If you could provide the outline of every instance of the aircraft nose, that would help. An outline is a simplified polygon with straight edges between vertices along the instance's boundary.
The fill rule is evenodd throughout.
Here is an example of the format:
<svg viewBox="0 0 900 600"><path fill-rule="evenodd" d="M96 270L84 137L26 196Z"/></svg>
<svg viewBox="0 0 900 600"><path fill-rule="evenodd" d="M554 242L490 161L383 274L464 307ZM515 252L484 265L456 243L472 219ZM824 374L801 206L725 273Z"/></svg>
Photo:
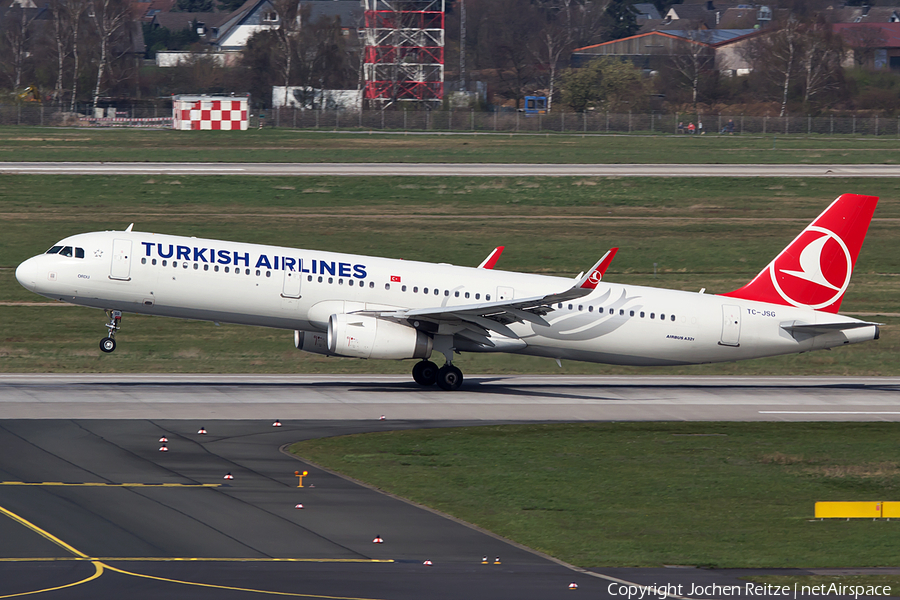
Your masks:
<svg viewBox="0 0 900 600"><path fill-rule="evenodd" d="M30 291L34 291L38 272L37 260L35 256L21 263L16 270L16 278L21 285Z"/></svg>

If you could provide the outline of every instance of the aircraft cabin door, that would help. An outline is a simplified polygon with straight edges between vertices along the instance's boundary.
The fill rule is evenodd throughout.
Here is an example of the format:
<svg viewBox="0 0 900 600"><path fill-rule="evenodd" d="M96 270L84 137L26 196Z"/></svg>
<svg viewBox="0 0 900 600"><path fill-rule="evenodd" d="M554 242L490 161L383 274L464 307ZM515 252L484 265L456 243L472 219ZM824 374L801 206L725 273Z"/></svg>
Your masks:
<svg viewBox="0 0 900 600"><path fill-rule="evenodd" d="M110 273L109 277L112 279L130 281L130 271L132 240L114 239L113 244L113 249L111 261Z"/></svg>
<svg viewBox="0 0 900 600"><path fill-rule="evenodd" d="M741 308L734 305L722 305L722 332L719 345L732 346L736 347L740 345L741 313Z"/></svg>
<svg viewBox="0 0 900 600"><path fill-rule="evenodd" d="M514 292L513 288L507 287L497 287L497 301L506 301L514 299Z"/></svg>
<svg viewBox="0 0 900 600"><path fill-rule="evenodd" d="M295 299L300 298L301 292L301 278L302 274L299 272L285 270L284 275L282 297Z"/></svg>

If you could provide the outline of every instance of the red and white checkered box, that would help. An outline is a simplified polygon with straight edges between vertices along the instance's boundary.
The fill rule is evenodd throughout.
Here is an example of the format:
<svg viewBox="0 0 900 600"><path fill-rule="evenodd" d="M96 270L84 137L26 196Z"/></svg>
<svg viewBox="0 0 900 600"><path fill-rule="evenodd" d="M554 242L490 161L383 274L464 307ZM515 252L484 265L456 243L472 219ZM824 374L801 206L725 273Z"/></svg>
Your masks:
<svg viewBox="0 0 900 600"><path fill-rule="evenodd" d="M249 121L248 98L181 96L176 96L173 100L173 127L177 130L248 130Z"/></svg>

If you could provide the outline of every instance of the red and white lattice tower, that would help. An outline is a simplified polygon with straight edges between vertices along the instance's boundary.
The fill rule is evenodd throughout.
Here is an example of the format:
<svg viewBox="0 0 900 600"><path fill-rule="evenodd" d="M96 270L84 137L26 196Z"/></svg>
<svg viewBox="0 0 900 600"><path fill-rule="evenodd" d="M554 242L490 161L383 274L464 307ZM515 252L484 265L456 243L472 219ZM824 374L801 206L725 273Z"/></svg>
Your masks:
<svg viewBox="0 0 900 600"><path fill-rule="evenodd" d="M442 102L444 89L445 0L363 0L365 11L364 98L370 108L384 108L400 102L416 102L435 107Z"/></svg>

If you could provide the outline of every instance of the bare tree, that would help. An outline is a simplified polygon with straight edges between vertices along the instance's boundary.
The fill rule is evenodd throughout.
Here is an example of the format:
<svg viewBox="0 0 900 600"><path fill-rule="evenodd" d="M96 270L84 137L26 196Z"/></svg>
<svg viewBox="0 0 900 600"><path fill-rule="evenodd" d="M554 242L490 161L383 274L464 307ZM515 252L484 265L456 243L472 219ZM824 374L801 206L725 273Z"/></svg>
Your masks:
<svg viewBox="0 0 900 600"><path fill-rule="evenodd" d="M794 78L797 74L802 60L802 42L803 32L800 22L791 18L786 21L778 30L768 34L762 34L753 39L744 49L746 58L753 64L754 70L760 73L778 88L781 102L781 108L779 116L783 117L786 111L789 90Z"/></svg>
<svg viewBox="0 0 900 600"><path fill-rule="evenodd" d="M696 107L702 74L709 69L714 59L713 50L709 43L710 37L710 32L697 27L687 32L687 37L684 42L673 43L669 55L672 68L688 82L692 93L692 104Z"/></svg>
<svg viewBox="0 0 900 600"><path fill-rule="evenodd" d="M67 29L71 38L71 48L73 59L73 75L70 110L74 113L77 96L78 78L80 64L80 53L79 38L81 31L81 26L82 18L88 10L90 4L90 0L65 0L65 10L61 13L64 18L65 29Z"/></svg>
<svg viewBox="0 0 900 600"><path fill-rule="evenodd" d="M131 14L129 4L122 0L90 0L90 16L94 24L98 36L99 54L96 84L93 95L93 106L96 108L101 92L104 75L110 72L110 65L112 50L112 45L116 37L123 29L130 19Z"/></svg>
<svg viewBox="0 0 900 600"><path fill-rule="evenodd" d="M870 66L874 66L874 57L877 49L886 47L886 43L884 33L880 28L855 23L852 27L847 27L841 31L843 38L849 47L853 50L854 60L858 67Z"/></svg>
<svg viewBox="0 0 900 600"><path fill-rule="evenodd" d="M571 49L571 40L570 31L554 22L548 22L536 37L534 44L534 51L536 62L546 65L548 77L547 111L551 110L560 65L562 56Z"/></svg>
<svg viewBox="0 0 900 600"><path fill-rule="evenodd" d="M36 15L37 10L24 8L22 4L15 4L8 9L5 17L3 35L10 68L9 76L11 85L17 94L22 84L22 79L26 61L29 57L32 34L32 23Z"/></svg>
<svg viewBox="0 0 900 600"><path fill-rule="evenodd" d="M51 0L49 7L52 15L53 31L53 39L55 46L57 62L57 74L53 97L58 110L63 102L64 88L64 72L65 60L69 53L69 47L71 39L71 31L67 24L65 12L68 10L68 2L61 0Z"/></svg>
<svg viewBox="0 0 900 600"><path fill-rule="evenodd" d="M279 23L278 27L275 31L279 54L277 62L284 87L284 106L288 105L288 90L290 83L294 56L295 56L298 33L303 25L303 20L308 20L310 12L308 8L301 12L299 0L270 0L272 6L278 17Z"/></svg>
<svg viewBox="0 0 900 600"><path fill-rule="evenodd" d="M804 103L808 105L812 98L828 90L833 89L839 84L837 74L841 71L840 58L843 53L840 38L832 33L827 26L807 28L803 37L802 57L801 66L804 77Z"/></svg>

